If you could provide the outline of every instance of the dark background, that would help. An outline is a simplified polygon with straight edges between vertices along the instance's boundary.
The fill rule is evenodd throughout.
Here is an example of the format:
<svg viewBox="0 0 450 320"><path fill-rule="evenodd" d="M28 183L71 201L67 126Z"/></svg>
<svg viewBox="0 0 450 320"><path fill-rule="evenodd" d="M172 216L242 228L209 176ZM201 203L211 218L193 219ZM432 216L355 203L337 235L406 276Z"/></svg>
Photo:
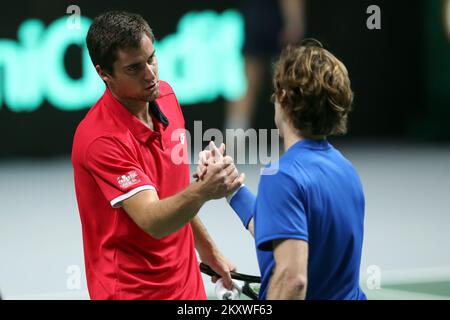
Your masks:
<svg viewBox="0 0 450 320"><path fill-rule="evenodd" d="M413 141L450 141L450 127L447 122L450 117L450 63L450 40L445 37L441 21L444 1L437 0L429 1L360 1L312 0L307 2L306 36L320 39L327 48L345 63L349 71L355 96L354 111L351 115L348 134L345 139L389 139ZM33 112L12 113L4 104L0 110L0 157L42 157L69 154L76 127L88 110L65 112L58 110L45 102L39 109ZM151 1L76 1L83 15L92 18L104 11L115 9L123 9L140 13L148 20L158 39L175 32L177 21L188 11L210 9L220 12L238 6L238 1L185 1L181 0ZM30 0L2 3L2 25L0 37L17 40L17 29L22 21L31 17L41 19L46 25L66 14L66 8L73 3L68 1L54 1L38 2ZM183 106L187 129L192 130L194 120L202 120L204 130L210 127L221 128L224 116L224 100L218 99L212 103ZM269 104L270 90L270 74L266 74L267 85L261 97L255 121L256 128L273 128L273 107ZM80 48L73 46L66 53L66 70L74 79L80 75ZM366 29L367 7L373 4L381 6L382 30L370 30ZM0 90L4 91L2 68L0 66Z"/></svg>

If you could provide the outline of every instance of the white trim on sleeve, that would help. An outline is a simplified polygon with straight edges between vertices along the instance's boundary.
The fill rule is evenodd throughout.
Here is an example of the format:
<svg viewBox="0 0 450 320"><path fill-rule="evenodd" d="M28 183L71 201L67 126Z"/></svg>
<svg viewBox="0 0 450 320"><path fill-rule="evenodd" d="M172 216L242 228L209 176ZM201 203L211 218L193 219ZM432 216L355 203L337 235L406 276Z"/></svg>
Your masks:
<svg viewBox="0 0 450 320"><path fill-rule="evenodd" d="M155 187L150 185L143 185L131 190L125 194L121 195L110 201L111 206L114 208L120 208L120 202L127 199L141 191L146 190L154 190L156 191Z"/></svg>

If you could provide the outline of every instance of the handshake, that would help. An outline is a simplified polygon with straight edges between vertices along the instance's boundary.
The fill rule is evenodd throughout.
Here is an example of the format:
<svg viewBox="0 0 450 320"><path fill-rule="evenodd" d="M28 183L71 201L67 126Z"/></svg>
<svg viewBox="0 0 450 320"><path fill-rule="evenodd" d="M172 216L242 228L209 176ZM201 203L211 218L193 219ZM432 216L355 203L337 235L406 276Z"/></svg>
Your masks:
<svg viewBox="0 0 450 320"><path fill-rule="evenodd" d="M239 174L232 157L228 156L224 156L225 149L225 145L222 143L219 149L212 140L209 145L209 150L200 151L196 172L192 175L198 183L202 184L203 193L207 199L205 200L218 199L231 195L242 186L245 178L245 174Z"/></svg>

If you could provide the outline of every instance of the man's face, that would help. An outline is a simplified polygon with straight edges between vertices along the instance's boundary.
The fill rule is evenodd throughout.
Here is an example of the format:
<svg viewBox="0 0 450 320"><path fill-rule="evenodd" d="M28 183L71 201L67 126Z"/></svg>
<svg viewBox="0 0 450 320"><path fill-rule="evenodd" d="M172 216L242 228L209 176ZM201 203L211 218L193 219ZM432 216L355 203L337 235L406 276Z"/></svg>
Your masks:
<svg viewBox="0 0 450 320"><path fill-rule="evenodd" d="M107 83L109 88L119 99L136 100L136 101L149 102L155 100L159 95L159 89L158 66L154 47L150 38L144 33L138 48L132 48L118 49L117 58L113 65L114 74L108 74L102 77Z"/></svg>

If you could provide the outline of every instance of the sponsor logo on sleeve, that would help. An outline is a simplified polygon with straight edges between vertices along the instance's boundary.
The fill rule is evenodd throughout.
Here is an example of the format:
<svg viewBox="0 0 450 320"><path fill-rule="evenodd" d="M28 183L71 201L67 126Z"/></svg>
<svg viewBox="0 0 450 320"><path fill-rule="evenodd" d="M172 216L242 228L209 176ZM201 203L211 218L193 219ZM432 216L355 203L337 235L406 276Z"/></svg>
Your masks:
<svg viewBox="0 0 450 320"><path fill-rule="evenodd" d="M124 175L120 175L122 176L117 177L117 181L120 187L122 188L126 188L139 182L140 182L140 179L137 172L134 170L133 170Z"/></svg>

